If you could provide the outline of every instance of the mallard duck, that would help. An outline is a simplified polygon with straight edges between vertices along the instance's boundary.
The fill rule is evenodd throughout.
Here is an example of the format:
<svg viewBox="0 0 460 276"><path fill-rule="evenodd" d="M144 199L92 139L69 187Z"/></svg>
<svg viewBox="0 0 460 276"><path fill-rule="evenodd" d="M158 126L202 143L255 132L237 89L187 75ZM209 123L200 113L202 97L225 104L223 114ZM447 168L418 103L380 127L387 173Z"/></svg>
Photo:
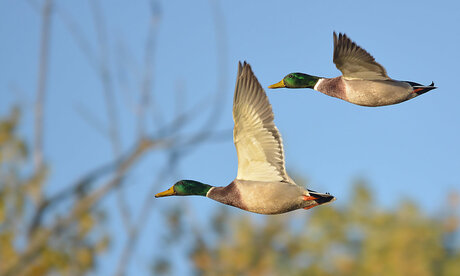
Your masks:
<svg viewBox="0 0 460 276"><path fill-rule="evenodd" d="M334 46L333 61L338 69L342 72L342 76L334 78L324 78L301 73L291 73L285 76L284 79L277 83L269 86L269 88L311 88L327 95L341 99L351 103L363 106L382 106L395 104L406 101L436 88L433 82L428 86L409 81L400 81L391 79L383 66L376 62L374 58L365 50L352 41L344 34L339 33L338 37L334 31Z"/></svg>
<svg viewBox="0 0 460 276"><path fill-rule="evenodd" d="M238 170L236 179L224 187L216 187L192 180L180 180L167 190L156 194L155 197L196 195L208 197L224 204L229 205L251 212L262 214L279 214L302 208L307 209L333 201L335 197L329 194L318 193L304 188L296 184L289 176L286 171L282 138L274 122L274 116L267 96L251 69L250 65L245 62L242 66L239 62L236 85L233 102L233 109L234 129L233 136L238 158Z"/></svg>

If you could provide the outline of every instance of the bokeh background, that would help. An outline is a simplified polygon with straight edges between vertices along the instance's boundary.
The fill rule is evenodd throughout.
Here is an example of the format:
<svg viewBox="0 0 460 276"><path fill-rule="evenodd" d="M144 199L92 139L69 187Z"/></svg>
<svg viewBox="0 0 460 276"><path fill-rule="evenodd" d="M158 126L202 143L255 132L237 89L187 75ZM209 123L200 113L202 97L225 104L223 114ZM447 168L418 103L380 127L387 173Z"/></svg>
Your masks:
<svg viewBox="0 0 460 276"><path fill-rule="evenodd" d="M209 0L181 1L107 1L5 0L0 2L0 257L0 275L434 275L460 275L459 224L460 134L459 85L460 5L458 1L227 1ZM154 198L154 194L168 188L178 179L194 179L216 186L227 185L236 176L237 159L232 139L232 101L237 64L241 59L249 62L263 87L276 82L289 72L303 72L332 78L340 74L332 62L332 31L343 32L372 54L392 78L428 84L433 80L438 88L413 100L392 106L373 108L356 106L308 89L267 91L275 116L275 122L283 135L288 171L297 182L321 192L329 192L338 198L332 205L275 216L251 214L201 197Z"/></svg>

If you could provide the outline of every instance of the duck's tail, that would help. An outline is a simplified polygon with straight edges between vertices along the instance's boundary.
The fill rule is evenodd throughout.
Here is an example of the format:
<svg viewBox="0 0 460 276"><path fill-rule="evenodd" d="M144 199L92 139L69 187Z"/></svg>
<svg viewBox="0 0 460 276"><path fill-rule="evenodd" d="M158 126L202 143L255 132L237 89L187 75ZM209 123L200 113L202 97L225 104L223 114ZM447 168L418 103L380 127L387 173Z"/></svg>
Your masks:
<svg viewBox="0 0 460 276"><path fill-rule="evenodd" d="M413 88L413 92L411 93L415 93L417 96L425 93L429 91L438 88L434 86L434 82L433 81L430 85L426 86L413 82L407 81L412 87Z"/></svg>
<svg viewBox="0 0 460 276"><path fill-rule="evenodd" d="M303 208L305 209L309 209L314 207L320 205L326 204L332 202L336 200L336 198L328 193L319 193L315 191L309 190L308 189L309 196L306 196L304 200L309 201L313 204L311 204L307 207Z"/></svg>

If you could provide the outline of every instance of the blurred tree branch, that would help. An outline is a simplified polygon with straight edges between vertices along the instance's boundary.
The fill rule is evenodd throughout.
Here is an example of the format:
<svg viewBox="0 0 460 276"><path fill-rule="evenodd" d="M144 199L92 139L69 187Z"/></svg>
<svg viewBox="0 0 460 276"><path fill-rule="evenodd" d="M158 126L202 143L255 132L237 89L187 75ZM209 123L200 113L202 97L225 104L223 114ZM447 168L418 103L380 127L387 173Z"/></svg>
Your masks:
<svg viewBox="0 0 460 276"><path fill-rule="evenodd" d="M225 29L222 15L217 1L209 1L213 9L213 16L214 16L218 63L217 66L220 71L213 106L214 107L202 128L197 134L192 136L185 144L185 149L195 147L200 141L207 140L213 133L207 130L213 129L220 118L222 102L225 95L222 88L226 86L227 79L226 76L228 75L226 71L227 66L226 61L227 54ZM141 230L145 224L153 206L153 197L147 196L144 202L137 222L130 230L128 234L128 239L120 257L115 275L120 276L124 274L127 265L134 249L135 244L138 239ZM169 165L165 167L162 174L160 174L159 179L152 184L151 193L153 194L156 187L155 183L161 183L166 176L167 171L177 166L178 159L185 154L184 150L179 151L179 147L175 147L175 150L171 151L169 155ZM158 21L155 20L155 10L152 11L152 24ZM157 5L156 1L151 1L153 8ZM177 98L180 94L176 94L176 104L181 101ZM148 88L151 82L145 81ZM144 89L144 95L147 95L146 91ZM147 68L146 72L150 72ZM145 96L140 98L144 99Z"/></svg>
<svg viewBox="0 0 460 276"><path fill-rule="evenodd" d="M104 19L99 6L98 0L91 0L89 1L95 24L99 47L99 55L100 57L97 71L103 85L103 91L107 112L109 135L114 155L118 157L121 147L121 143L119 133L121 126L118 119L118 115L116 111L116 107L112 79L110 71L109 56L108 38Z"/></svg>
<svg viewBox="0 0 460 276"><path fill-rule="evenodd" d="M35 169L27 180L20 180L20 173L15 181L23 181L23 185L14 184L10 187L17 187L15 201L21 208L9 215L16 223L0 229L0 235L8 235L10 250L7 261L0 265L0 275L45 274L57 271L73 274L80 274L94 267L95 250L103 249L108 239L103 235L96 239L92 236L103 224L96 219L98 215L98 204L112 191L117 190L117 206L125 228L127 240L115 272L119 275L124 274L131 257L135 252L135 245L153 209L153 195L157 185L167 179L176 168L183 157L205 143L230 139L232 130L217 131L216 127L221 115L227 76L225 29L218 5L212 1L216 29L217 63L219 75L216 92L191 106L184 106L185 101L182 89L177 88L174 92L177 111L171 119L164 115L157 97L153 96L152 84L154 80L154 57L161 14L159 1L150 0L151 16L145 47L144 65L142 70L133 70L141 73L139 90L128 89L136 100L134 115L137 127L136 136L130 147L126 147L120 138L122 131L122 113L117 107L117 92L111 67L114 63L122 67L124 62L111 62L109 38L105 21L98 0L90 1L90 11L93 15L99 51L94 51L91 42L74 17L63 8L62 4L47 0L41 3L31 0L26 0L42 17L42 23L36 106L35 111L35 133L33 157ZM56 193L43 193L42 188L47 179L47 175L43 169L44 160L43 155L43 108L45 101L50 42L51 18L52 13L63 24L101 81L106 110L107 121L97 120L90 110L85 109L83 104L79 110L86 122L106 137L114 156L105 164L91 170ZM129 209L121 187L134 167L141 162L143 158L159 151L165 152L167 157L160 169L135 219ZM200 119L204 120L196 132L182 133L190 123L200 123ZM0 175L0 193L11 193L8 185L4 185ZM34 197L37 193L40 195L33 208L29 207L29 197ZM206 108L210 111L207 117L199 116L187 116L191 113L205 113ZM23 248L14 248L14 242L21 239L25 241ZM15 230L18 228L26 229L23 236ZM28 215L17 215L23 210L27 210ZM153 132L149 127L149 121L153 121ZM19 192L25 188L27 193ZM69 257L75 254L75 258Z"/></svg>
<svg viewBox="0 0 460 276"><path fill-rule="evenodd" d="M45 103L45 97L47 80L50 42L51 36L51 24L53 1L51 0L46 0L43 5L41 12L42 22L41 31L38 76L35 106L35 119L34 126L35 130L34 143L34 158L35 170L40 171L44 170L43 153L43 125L44 118L43 111L43 107ZM41 202L41 192L39 192L36 199L38 204Z"/></svg>

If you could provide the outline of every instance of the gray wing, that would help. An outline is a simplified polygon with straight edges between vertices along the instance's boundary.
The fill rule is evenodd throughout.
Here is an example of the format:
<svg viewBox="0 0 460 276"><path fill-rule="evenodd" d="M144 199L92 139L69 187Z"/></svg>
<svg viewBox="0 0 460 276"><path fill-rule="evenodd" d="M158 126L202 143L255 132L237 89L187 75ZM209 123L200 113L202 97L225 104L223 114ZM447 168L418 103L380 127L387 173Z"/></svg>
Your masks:
<svg viewBox="0 0 460 276"><path fill-rule="evenodd" d="M274 117L270 103L263 89L252 71L250 65L245 62L242 66L239 62L237 79L233 103L234 135L234 141L238 157L238 168L237 179L242 180L275 182L280 181L294 183L286 173L283 147L281 135L274 123Z"/></svg>
<svg viewBox="0 0 460 276"><path fill-rule="evenodd" d="M375 61L375 59L365 50L352 41L344 34L339 33L339 37L334 31L334 48L333 61L338 69L342 72L343 77L347 79L356 79L379 80L391 79L388 76L384 67Z"/></svg>

